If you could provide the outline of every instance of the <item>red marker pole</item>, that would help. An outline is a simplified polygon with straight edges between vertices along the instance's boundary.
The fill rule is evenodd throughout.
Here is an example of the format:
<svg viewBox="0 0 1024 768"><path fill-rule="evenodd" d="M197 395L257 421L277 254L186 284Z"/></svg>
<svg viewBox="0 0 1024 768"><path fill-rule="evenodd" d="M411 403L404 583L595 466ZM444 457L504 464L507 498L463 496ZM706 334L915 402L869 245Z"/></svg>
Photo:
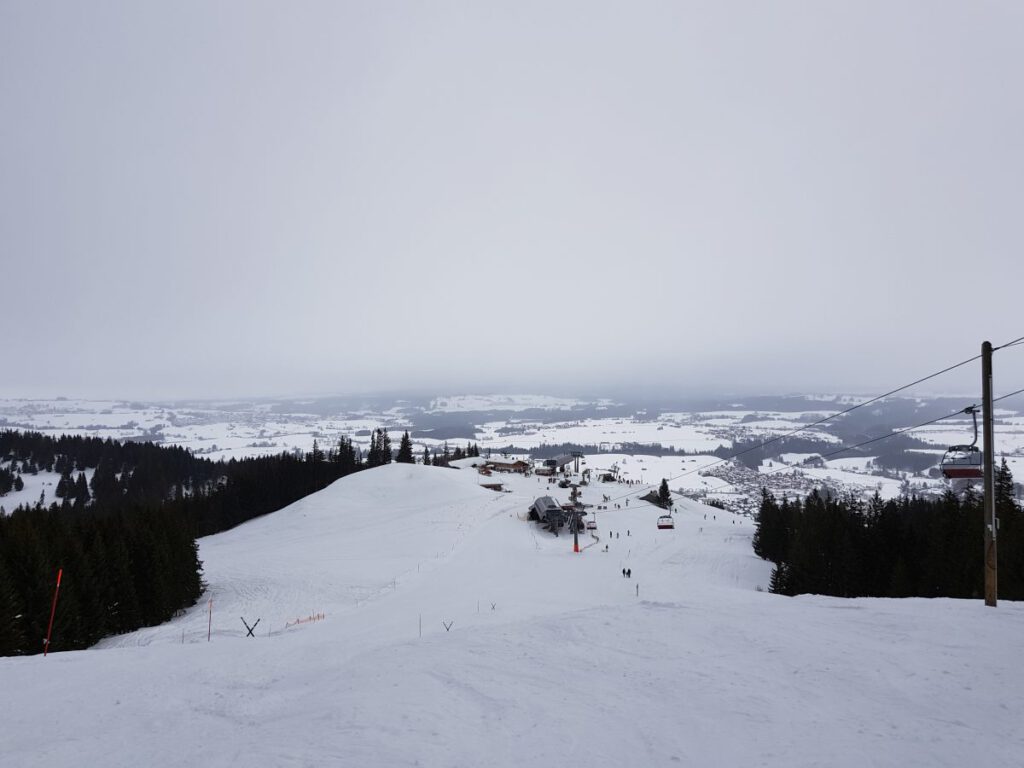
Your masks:
<svg viewBox="0 0 1024 768"><path fill-rule="evenodd" d="M47 634L44 646L44 658L47 654L51 637L53 623L55 615L55 611L59 595L59 591L62 575L62 567L58 572L57 580L51 610L51 614L48 627Z"/></svg>

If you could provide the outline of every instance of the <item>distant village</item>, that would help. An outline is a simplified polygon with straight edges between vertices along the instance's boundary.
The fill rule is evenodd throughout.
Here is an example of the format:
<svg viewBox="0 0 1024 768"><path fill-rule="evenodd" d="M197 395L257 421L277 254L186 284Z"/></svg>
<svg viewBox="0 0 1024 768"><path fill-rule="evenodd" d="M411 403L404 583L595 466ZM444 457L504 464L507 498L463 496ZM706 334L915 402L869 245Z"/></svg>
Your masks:
<svg viewBox="0 0 1024 768"><path fill-rule="evenodd" d="M700 472L701 477L715 477L728 483L736 489L733 493L715 492L713 499L727 509L750 516L755 515L759 508L762 487L779 498L803 497L817 489L835 496L851 495L861 498L871 497L877 489L870 484L873 477L901 480L901 494L927 496L941 495L945 487L904 473L880 472L865 475L862 483L850 484L834 478L821 478L803 474L798 466L787 467L783 464L768 472L759 472L735 462L723 462ZM708 500L708 492L679 489L676 493L697 500ZM818 468L825 467L821 461L806 466Z"/></svg>
<svg viewBox="0 0 1024 768"><path fill-rule="evenodd" d="M677 495L751 517L757 513L760 503L762 487L778 497L805 496L815 489L834 495L853 495L864 499L874 493L870 475L865 475L863 484L852 485L833 478L823 478L806 475L796 465L788 469L781 465L774 472L759 472L736 462L726 461L698 472L701 478L716 478L730 484L731 490L676 488L671 491ZM450 461L448 466L460 469L475 469L479 474L479 486L500 492L508 489L503 475L510 473L556 478L560 476L559 486L565 488L587 485L592 481L613 482L629 482L620 478L615 469L601 470L598 476L592 477L589 469L580 470L581 461L585 464L581 451L552 458L535 460L524 456L494 454L489 457L467 457ZM921 477L916 482L912 476L900 476L893 473L883 473L878 477L901 479L903 492L925 496L940 492Z"/></svg>

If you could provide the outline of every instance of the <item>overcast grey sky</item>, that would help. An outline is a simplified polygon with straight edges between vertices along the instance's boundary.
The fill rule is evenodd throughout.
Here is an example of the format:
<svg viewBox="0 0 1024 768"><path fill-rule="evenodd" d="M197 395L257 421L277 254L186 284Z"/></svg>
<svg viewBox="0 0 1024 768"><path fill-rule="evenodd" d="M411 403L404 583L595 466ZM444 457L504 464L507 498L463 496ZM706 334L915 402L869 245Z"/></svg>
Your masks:
<svg viewBox="0 0 1024 768"><path fill-rule="evenodd" d="M0 396L209 397L398 389L549 391L574 386L592 393L637 381L687 391L871 390L897 385L1024 333L1024 2L676 2L656 3L0 2L0 291L6 328L0 338ZM997 355L997 392L1024 386L1024 346ZM934 391L965 391L978 375L934 382Z"/></svg>

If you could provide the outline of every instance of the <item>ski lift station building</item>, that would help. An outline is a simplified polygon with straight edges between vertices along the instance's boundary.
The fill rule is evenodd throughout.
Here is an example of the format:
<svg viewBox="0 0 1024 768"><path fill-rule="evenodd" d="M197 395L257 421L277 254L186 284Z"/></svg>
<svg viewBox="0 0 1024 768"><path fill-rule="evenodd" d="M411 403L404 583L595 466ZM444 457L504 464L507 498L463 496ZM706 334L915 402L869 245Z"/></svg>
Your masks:
<svg viewBox="0 0 1024 768"><path fill-rule="evenodd" d="M571 455L563 455L556 458L548 459L544 460L544 466L550 468L555 471L562 471L568 465L574 462L577 459Z"/></svg>
<svg viewBox="0 0 1024 768"><path fill-rule="evenodd" d="M562 525L564 521L564 511L561 505L550 496L543 496L536 499L531 506L531 511L536 517L541 524L558 527Z"/></svg>

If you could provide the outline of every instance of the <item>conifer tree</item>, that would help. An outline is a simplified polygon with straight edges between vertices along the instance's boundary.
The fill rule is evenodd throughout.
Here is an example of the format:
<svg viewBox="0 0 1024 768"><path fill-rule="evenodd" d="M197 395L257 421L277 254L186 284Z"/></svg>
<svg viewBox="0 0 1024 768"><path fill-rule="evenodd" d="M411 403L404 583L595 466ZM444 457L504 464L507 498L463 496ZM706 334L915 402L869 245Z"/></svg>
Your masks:
<svg viewBox="0 0 1024 768"><path fill-rule="evenodd" d="M994 476L995 503L997 515L1014 511L1016 507L1016 503L1014 499L1014 486L1012 474L1004 457L999 466L995 467Z"/></svg>
<svg viewBox="0 0 1024 768"><path fill-rule="evenodd" d="M69 474L63 473L60 478L55 489L54 494L57 498L66 498L72 495L74 484Z"/></svg>
<svg viewBox="0 0 1024 768"><path fill-rule="evenodd" d="M1004 458L996 469L994 478L996 514L999 526L998 569L998 584L1000 596L1017 595L1024 594L1024 514L1014 497L1014 483L1012 474Z"/></svg>
<svg viewBox="0 0 1024 768"><path fill-rule="evenodd" d="M659 504L665 508L671 508L672 504L671 494L668 485L667 479L662 478L658 493L658 498Z"/></svg>
<svg viewBox="0 0 1024 768"><path fill-rule="evenodd" d="M342 435L339 439L338 449L335 454L335 460L338 466L338 470L342 476L355 471L359 466L361 460L357 453L357 450L351 438Z"/></svg>
<svg viewBox="0 0 1024 768"><path fill-rule="evenodd" d="M411 440L407 429L403 434L395 461L398 463L406 463L410 464L415 463Z"/></svg>
<svg viewBox="0 0 1024 768"><path fill-rule="evenodd" d="M381 466L381 454L380 445L377 441L377 432L381 430L376 429L370 433L370 449L367 453L367 466L371 468Z"/></svg>
<svg viewBox="0 0 1024 768"><path fill-rule="evenodd" d="M385 429L378 427L371 434L371 438L370 447L367 456L367 467L376 467L393 462L392 461L391 441Z"/></svg>
<svg viewBox="0 0 1024 768"><path fill-rule="evenodd" d="M84 505L88 503L90 499L90 494L87 482L83 472L79 472L75 483L74 496L76 505Z"/></svg>
<svg viewBox="0 0 1024 768"><path fill-rule="evenodd" d="M782 513L774 496L769 493L766 488L762 488L762 497L756 522L756 527L752 543L755 554L764 559L779 563L786 559L788 548L784 528L784 522Z"/></svg>
<svg viewBox="0 0 1024 768"><path fill-rule="evenodd" d="M779 563L771 572L769 586L769 591L776 594L790 595L795 594L791 590L787 564L783 563Z"/></svg>
<svg viewBox="0 0 1024 768"><path fill-rule="evenodd" d="M112 503L119 499L120 489L116 475L115 461L110 457L105 457L100 459L92 478L90 484L95 502L102 505Z"/></svg>
<svg viewBox="0 0 1024 768"><path fill-rule="evenodd" d="M13 582L4 568L3 560L0 560L0 656L20 655L28 651L24 626L24 609L22 605L20 596Z"/></svg>

